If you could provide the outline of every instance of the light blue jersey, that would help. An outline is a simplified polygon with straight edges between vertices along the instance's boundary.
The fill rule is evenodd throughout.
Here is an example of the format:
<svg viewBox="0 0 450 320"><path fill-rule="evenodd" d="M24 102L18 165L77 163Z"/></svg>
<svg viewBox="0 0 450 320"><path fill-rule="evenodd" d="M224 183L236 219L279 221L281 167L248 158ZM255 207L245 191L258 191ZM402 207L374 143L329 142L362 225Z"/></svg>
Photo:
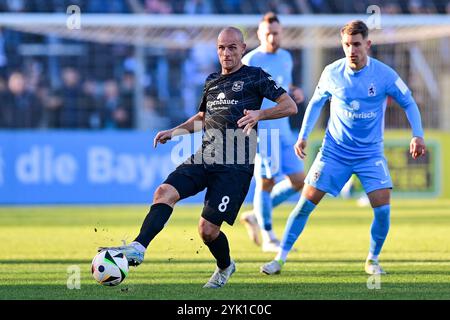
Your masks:
<svg viewBox="0 0 450 320"><path fill-rule="evenodd" d="M412 128L413 136L423 137L423 132L419 110L413 98L410 90L394 70L385 64L373 58L368 57L367 65L356 73L347 64L346 58L341 59L329 65L324 69L318 85L306 111L300 135L304 140L310 134L325 102L331 98L330 115L322 150L324 154L335 153L342 157L361 158L383 154L384 119L388 96L394 98L405 111Z"/></svg>
<svg viewBox="0 0 450 320"><path fill-rule="evenodd" d="M262 235L272 233L272 209L289 198L297 192L288 180L283 179L275 184L271 192L266 191L262 189L261 179L279 179L284 175L289 175L303 173L304 169L303 161L298 158L293 151L293 146L296 140L295 136L291 129L288 116L283 118L267 120L258 122L258 149L255 158L255 167L254 174L257 184L253 201L254 211L261 229L265 231ZM271 76L276 83L288 92L292 81L293 61L290 53L283 49L279 49L274 53L265 52L260 46L246 54L241 61L246 65L260 67ZM268 109L274 107L276 103L264 98L261 109Z"/></svg>
<svg viewBox="0 0 450 320"><path fill-rule="evenodd" d="M274 53L268 53L263 51L260 46L246 54L242 59L244 65L260 67L266 72L272 76L276 83L288 92L289 92L289 87L292 82L293 61L290 53L286 50L280 48ZM292 134L289 122L289 118L283 116L283 118L260 121L258 124L258 130L265 129L280 129L280 137L282 140L289 139L290 143L292 140ZM275 106L277 104L269 99L264 99L261 109L267 109Z"/></svg>
<svg viewBox="0 0 450 320"><path fill-rule="evenodd" d="M291 129L288 116L283 118L261 121L258 123L259 141L258 149L255 161L255 175L266 178L273 178L282 174L290 174L303 172L303 162L298 159L292 151L296 139ZM280 48L274 53L264 52L260 46L248 53L243 57L242 62L247 65L260 67L269 74L277 83L281 87L288 91L292 81L293 62L291 54L286 50ZM276 103L264 98L261 109L266 109L274 107ZM277 135L271 130L277 130ZM261 144L265 145L262 148Z"/></svg>
<svg viewBox="0 0 450 320"><path fill-rule="evenodd" d="M353 173L357 174L367 194L378 189L392 188L392 183L386 160L383 153L384 121L388 95L394 98L405 111L413 132L413 136L424 137L419 109L413 98L410 90L393 69L378 60L368 57L366 66L360 70L355 72L348 66L345 58L328 65L323 72L318 85L306 111L300 134L301 138L306 140L320 115L320 111L327 100L331 98L330 117L322 147L304 181L320 190L336 196Z"/></svg>

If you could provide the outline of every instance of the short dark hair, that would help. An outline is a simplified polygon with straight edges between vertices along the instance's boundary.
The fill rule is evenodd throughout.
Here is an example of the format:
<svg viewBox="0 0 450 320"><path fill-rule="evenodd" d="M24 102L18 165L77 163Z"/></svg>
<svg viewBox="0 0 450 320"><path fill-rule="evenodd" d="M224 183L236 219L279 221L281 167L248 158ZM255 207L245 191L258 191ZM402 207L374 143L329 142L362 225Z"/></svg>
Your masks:
<svg viewBox="0 0 450 320"><path fill-rule="evenodd" d="M359 20L353 20L346 24L341 30L341 35L347 34L348 35L352 35L361 34L364 39L368 38L369 30L367 26L363 21Z"/></svg>
<svg viewBox="0 0 450 320"><path fill-rule="evenodd" d="M266 23L270 24L274 22L280 23L280 22L277 15L273 12L269 12L265 14L262 19L261 22L268 22Z"/></svg>

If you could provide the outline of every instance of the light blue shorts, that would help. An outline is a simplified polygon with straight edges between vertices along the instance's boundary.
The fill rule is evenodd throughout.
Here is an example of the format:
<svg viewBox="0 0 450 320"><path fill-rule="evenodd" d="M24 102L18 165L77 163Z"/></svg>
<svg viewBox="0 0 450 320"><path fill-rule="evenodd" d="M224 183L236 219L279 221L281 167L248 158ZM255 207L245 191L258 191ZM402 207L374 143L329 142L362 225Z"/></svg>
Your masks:
<svg viewBox="0 0 450 320"><path fill-rule="evenodd" d="M279 178L283 175L289 175L304 172L304 165L303 161L295 155L294 148L294 142L290 139L284 139L280 138L276 144L272 143L268 143L268 150L259 149L255 157L255 167L254 174L256 178L267 178L265 179Z"/></svg>
<svg viewBox="0 0 450 320"><path fill-rule="evenodd" d="M393 186L386 160L384 156L379 154L372 157L352 160L335 157L326 156L320 151L317 155L314 162L309 171L305 179L305 183L309 184L317 189L330 194L336 197L353 173L357 175L366 193L381 189L391 188Z"/></svg>

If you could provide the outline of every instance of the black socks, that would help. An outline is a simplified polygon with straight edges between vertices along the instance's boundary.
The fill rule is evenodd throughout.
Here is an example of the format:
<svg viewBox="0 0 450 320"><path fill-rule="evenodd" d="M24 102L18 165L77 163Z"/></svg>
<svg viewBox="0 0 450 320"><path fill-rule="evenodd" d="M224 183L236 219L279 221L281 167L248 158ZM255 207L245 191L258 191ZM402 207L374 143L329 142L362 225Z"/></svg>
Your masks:
<svg viewBox="0 0 450 320"><path fill-rule="evenodd" d="M156 235L162 230L164 226L167 222L173 210L173 208L166 204L162 203L158 203L151 206L150 211L144 220L141 228L140 233L134 241L140 242L143 246L147 248L149 244Z"/></svg>
<svg viewBox="0 0 450 320"><path fill-rule="evenodd" d="M173 208L166 204L162 203L158 203L151 206L150 211L144 220L139 234L135 240L141 244L146 248L153 239L163 228L169 219L172 212ZM226 269L231 263L229 244L227 238L221 230L219 236L214 240L210 242L205 242L205 244L209 249L212 254L217 261L217 266L221 269Z"/></svg>
<svg viewBox="0 0 450 320"><path fill-rule="evenodd" d="M210 242L205 242L205 245L207 245L210 251L217 261L217 265L220 269L224 269L228 267L231 263L230 259L230 253L228 241L226 235L221 231L220 230L219 236L214 240Z"/></svg>

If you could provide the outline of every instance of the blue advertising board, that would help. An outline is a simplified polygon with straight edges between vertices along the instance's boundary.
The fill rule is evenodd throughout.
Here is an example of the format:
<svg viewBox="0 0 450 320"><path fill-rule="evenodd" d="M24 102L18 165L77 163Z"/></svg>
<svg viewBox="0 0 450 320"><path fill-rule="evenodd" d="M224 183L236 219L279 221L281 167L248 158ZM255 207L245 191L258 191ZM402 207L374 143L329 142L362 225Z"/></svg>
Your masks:
<svg viewBox="0 0 450 320"><path fill-rule="evenodd" d="M201 133L177 137L163 145L153 148L153 139L157 132L145 131L50 131L0 131L0 205L65 204L151 204L154 191L178 165L198 149L201 144ZM434 197L441 193L440 166L440 144L435 141L428 141L428 156L412 162L407 148L408 141L399 141L390 139L385 142L385 150L395 187L395 196ZM185 200L181 203L203 203L204 191ZM254 191L254 180L245 201L251 203ZM312 150L318 150L321 140L312 140L311 145ZM354 190L362 191L357 181ZM309 162L314 158L314 152L310 152ZM311 166L306 162L306 170ZM291 200L295 201L299 196L295 196Z"/></svg>
<svg viewBox="0 0 450 320"><path fill-rule="evenodd" d="M96 132L78 131L2 131L0 135L0 204L90 204L125 203L150 204L155 190L176 167L200 146L201 135L183 136L184 143L179 139L153 149L153 138L157 132L131 131L100 131ZM182 201L188 203L203 203L204 193L200 194ZM249 194L248 199L253 195Z"/></svg>

